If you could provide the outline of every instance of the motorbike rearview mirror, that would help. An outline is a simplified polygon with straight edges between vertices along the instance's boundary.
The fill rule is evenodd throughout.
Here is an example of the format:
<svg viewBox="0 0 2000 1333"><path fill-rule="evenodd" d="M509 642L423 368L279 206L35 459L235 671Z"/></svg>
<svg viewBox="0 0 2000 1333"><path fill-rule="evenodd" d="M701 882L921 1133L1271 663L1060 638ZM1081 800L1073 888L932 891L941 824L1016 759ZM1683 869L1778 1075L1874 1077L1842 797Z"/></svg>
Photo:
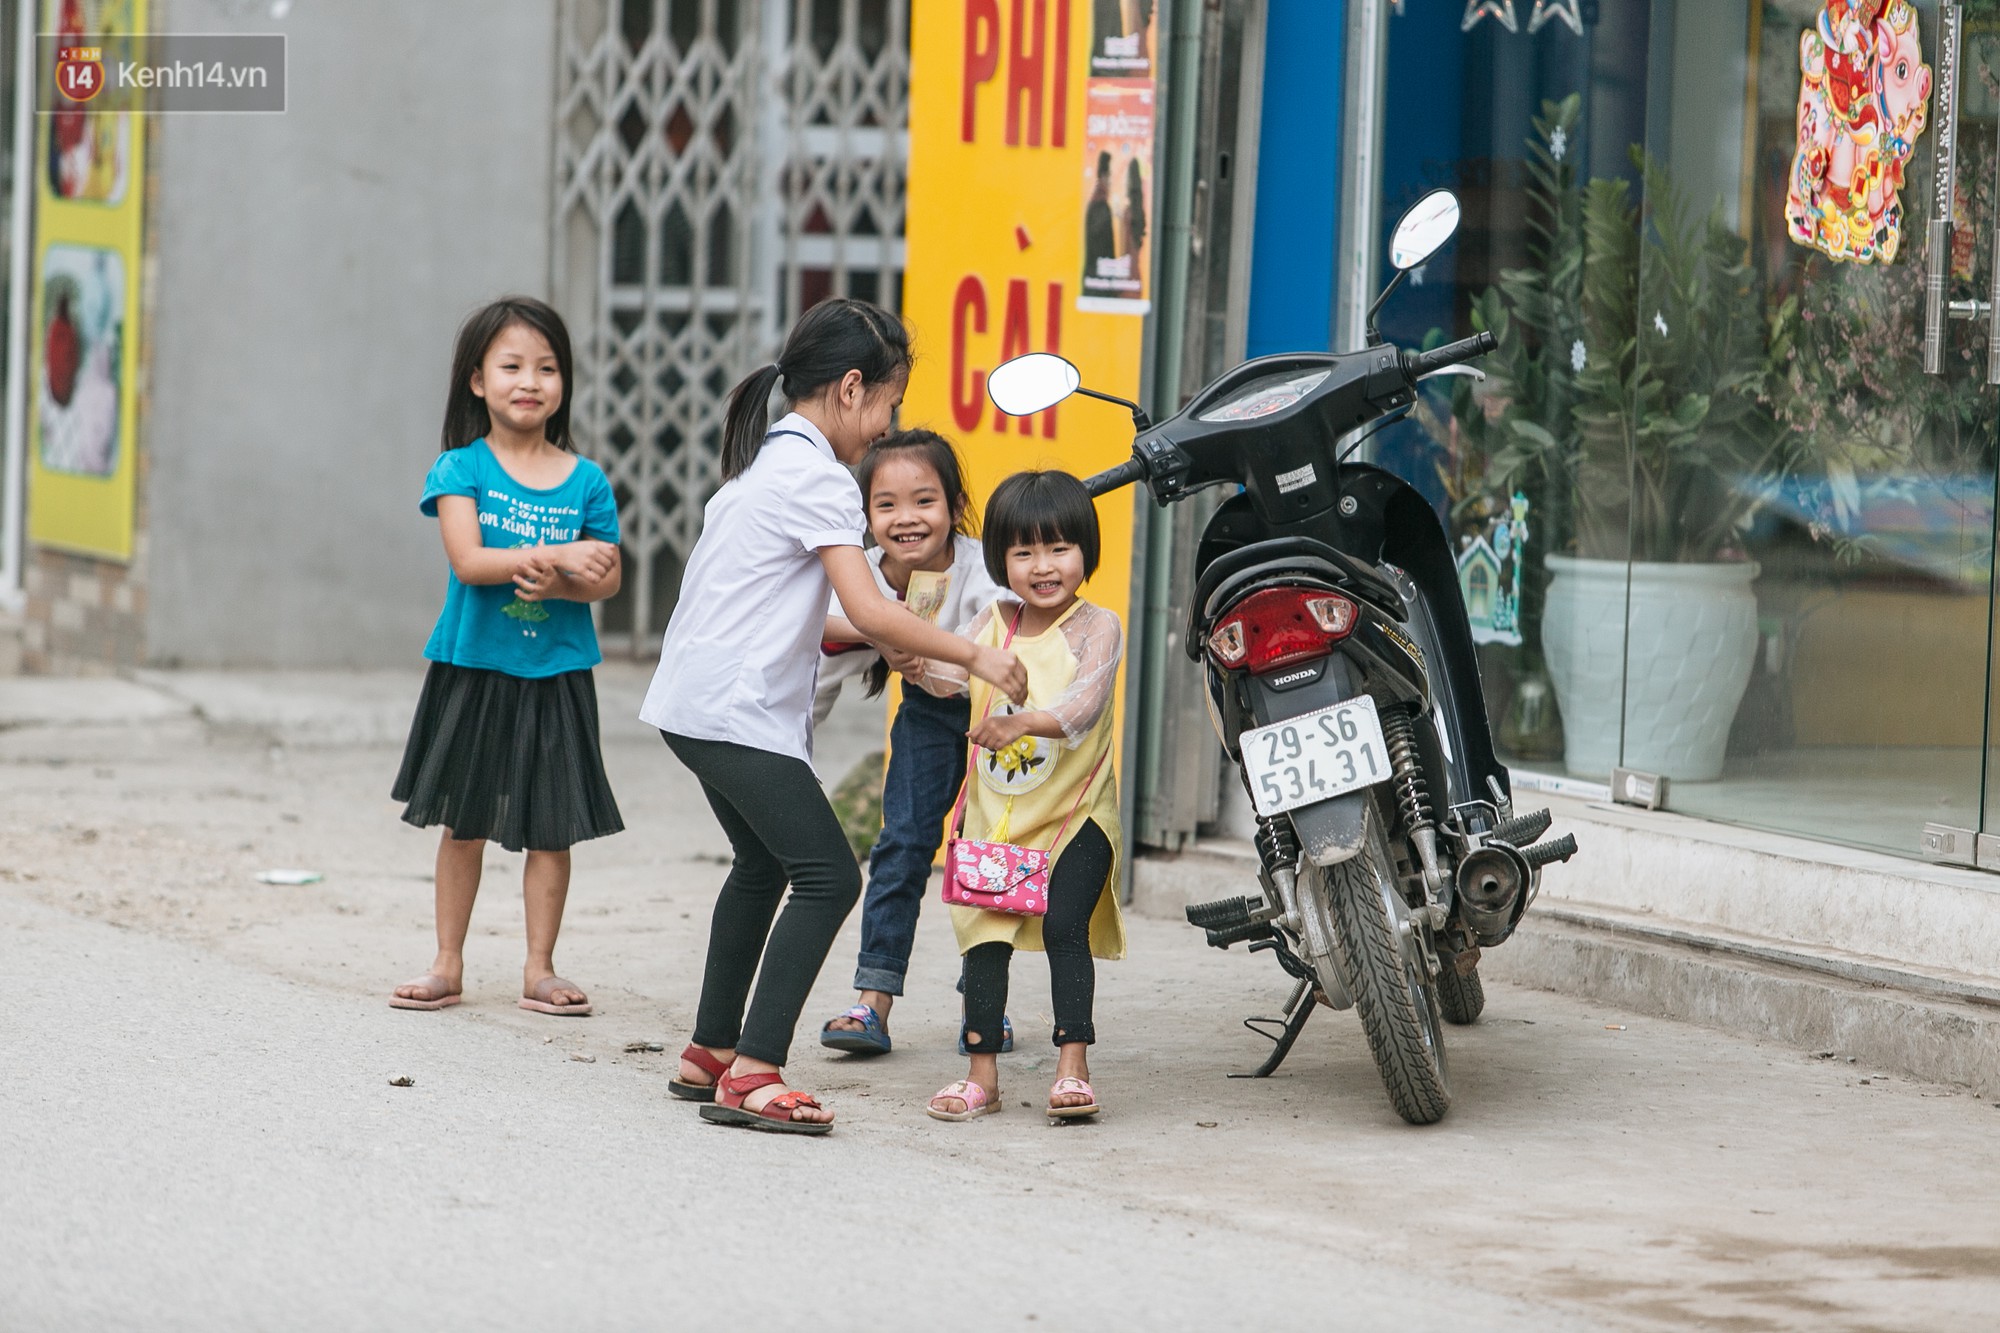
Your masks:
<svg viewBox="0 0 2000 1333"><path fill-rule="evenodd" d="M1380 342L1377 318L1382 307L1410 272L1435 255L1455 234L1461 218L1461 207L1456 195L1448 189L1435 189L1424 195L1407 209L1395 226L1390 243L1390 262L1396 273L1368 309L1366 317L1366 334L1370 347Z"/></svg>
<svg viewBox="0 0 2000 1333"><path fill-rule="evenodd" d="M990 373L987 380L987 391L992 402L1001 412L1011 416L1028 416L1056 405L1077 391L1081 383L1081 375L1077 368L1063 357L1050 353L1039 352L1025 354L1004 362Z"/></svg>
<svg viewBox="0 0 2000 1333"><path fill-rule="evenodd" d="M1437 253L1455 234L1461 218L1461 206L1455 194L1446 189L1437 189L1426 194L1410 207L1396 224L1390 244L1390 263L1397 271L1407 271L1420 265Z"/></svg>

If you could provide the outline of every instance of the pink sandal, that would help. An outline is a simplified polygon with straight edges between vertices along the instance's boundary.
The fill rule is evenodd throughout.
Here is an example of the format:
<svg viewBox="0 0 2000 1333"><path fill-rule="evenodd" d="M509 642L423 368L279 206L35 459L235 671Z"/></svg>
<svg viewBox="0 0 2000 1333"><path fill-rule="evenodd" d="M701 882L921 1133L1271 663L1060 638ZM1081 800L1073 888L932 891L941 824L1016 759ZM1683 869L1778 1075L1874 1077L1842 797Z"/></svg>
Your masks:
<svg viewBox="0 0 2000 1333"><path fill-rule="evenodd" d="M942 1121L961 1122L998 1112L1004 1108L1004 1099L995 1094L989 1098L988 1092L979 1084L966 1080L960 1080L949 1085L934 1095L926 1109L929 1116ZM963 1102L965 1110L955 1112L940 1109L937 1103L945 1098L955 1098Z"/></svg>
<svg viewBox="0 0 2000 1333"><path fill-rule="evenodd" d="M1094 1091L1086 1081L1072 1077L1064 1077L1057 1080L1050 1091L1051 1104L1047 1107L1047 1114L1052 1120L1073 1119L1095 1116L1101 1109L1096 1099ZM1091 1101L1079 1105L1057 1106L1053 1104L1054 1097L1066 1094L1081 1094L1089 1097Z"/></svg>
<svg viewBox="0 0 2000 1333"><path fill-rule="evenodd" d="M432 972L402 984L398 989L420 989L430 992L429 998L405 997L392 994L389 1000L390 1006L401 1009L433 1011L457 1005L462 1001L461 992L447 990L448 983L444 977Z"/></svg>
<svg viewBox="0 0 2000 1333"><path fill-rule="evenodd" d="M558 976L549 976L536 983L529 994L525 994L518 1002L521 1009L549 1015L582 1017L592 1015L592 1005L586 1000L565 1004L553 1004L549 999L557 990L567 990L582 993L580 988Z"/></svg>

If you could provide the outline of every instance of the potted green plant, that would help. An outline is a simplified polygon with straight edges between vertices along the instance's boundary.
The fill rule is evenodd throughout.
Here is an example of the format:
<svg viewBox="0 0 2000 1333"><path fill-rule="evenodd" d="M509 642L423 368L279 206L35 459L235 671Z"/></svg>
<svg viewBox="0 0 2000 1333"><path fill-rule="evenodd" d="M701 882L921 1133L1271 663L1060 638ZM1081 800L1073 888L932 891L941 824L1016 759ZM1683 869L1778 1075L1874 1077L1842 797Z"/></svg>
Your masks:
<svg viewBox="0 0 2000 1333"><path fill-rule="evenodd" d="M1439 465L1439 480L1450 502L1453 531L1483 537L1519 494L1532 516L1519 589L1518 646L1490 643L1480 649L1484 669L1494 673L1489 697L1496 708L1495 727L1511 753L1533 760L1562 758L1563 726L1551 697L1540 631L1547 577L1543 557L1567 541L1574 528L1576 430L1572 414L1576 398L1575 351L1582 337L1583 213L1572 151L1580 120L1581 100L1575 94L1559 102L1544 102L1527 147L1526 265L1501 272L1498 283L1474 300L1473 323L1496 336L1497 346L1480 364L1487 381L1476 389L1468 379L1452 379L1449 418L1420 401L1417 416L1449 460Z"/></svg>
<svg viewBox="0 0 2000 1333"><path fill-rule="evenodd" d="M1551 498L1567 498L1571 552L1550 551L1540 641L1564 716L1565 762L1573 772L1602 776L1617 762L1690 781L1717 778L1757 644L1756 565L1743 558L1739 535L1764 495L1762 481L1782 459L1766 399L1767 323L1746 243L1725 224L1719 207L1696 217L1664 169L1635 151L1651 213L1643 220L1625 179L1578 180L1561 162L1575 121L1574 101L1546 105L1530 150L1530 217L1537 220L1531 269L1510 271L1475 313L1503 341L1499 372L1487 388L1503 402L1487 429L1495 438L1488 484L1503 488L1533 476Z"/></svg>

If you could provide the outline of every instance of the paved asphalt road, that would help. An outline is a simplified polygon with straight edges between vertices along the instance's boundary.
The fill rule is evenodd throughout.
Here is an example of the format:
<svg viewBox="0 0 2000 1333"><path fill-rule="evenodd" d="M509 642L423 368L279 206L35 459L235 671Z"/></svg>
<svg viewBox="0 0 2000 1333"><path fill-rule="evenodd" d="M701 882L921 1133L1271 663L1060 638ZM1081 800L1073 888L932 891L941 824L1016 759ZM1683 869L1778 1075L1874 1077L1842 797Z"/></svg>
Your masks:
<svg viewBox="0 0 2000 1333"><path fill-rule="evenodd" d="M1352 1015L1321 1015L1277 1079L1229 1081L1260 1054L1237 1020L1283 998L1269 961L1207 950L1183 924L1133 919L1129 959L1102 969L1094 1076L1108 1108L1101 1124L1053 1129L1033 1110L1053 1073L1041 960L1021 959L1012 1004L1023 1050L1003 1063L1008 1113L961 1127L928 1121L921 1102L963 1066L952 1057L954 955L943 913L927 912L892 1057L865 1063L823 1053L809 1031L847 1001L853 922L821 978L792 1069L841 1116L830 1139L800 1142L713 1128L665 1095L672 1053L685 1038L721 843L684 772L627 716L632 673L606 672L607 757L631 830L582 849L560 963L600 1005L591 1020L551 1020L513 1007L520 942L518 859L495 853L475 924L467 1004L435 1015L389 1010L386 990L428 962L430 835L400 825L384 793L396 756L354 719L306 729L339 745L277 745L215 702L199 716L126 699L95 727L7 721L0 684L0 1201L0 1330L903 1328L1990 1329L2000 1298L2000 1113L1962 1091L1884 1079L1864 1066L1497 985L1484 1022L1450 1034L1457 1102L1442 1125L1412 1130L1389 1111ZM880 723L862 714L825 746L830 771L848 764ZM304 889L257 884L256 870L297 864L327 875Z"/></svg>

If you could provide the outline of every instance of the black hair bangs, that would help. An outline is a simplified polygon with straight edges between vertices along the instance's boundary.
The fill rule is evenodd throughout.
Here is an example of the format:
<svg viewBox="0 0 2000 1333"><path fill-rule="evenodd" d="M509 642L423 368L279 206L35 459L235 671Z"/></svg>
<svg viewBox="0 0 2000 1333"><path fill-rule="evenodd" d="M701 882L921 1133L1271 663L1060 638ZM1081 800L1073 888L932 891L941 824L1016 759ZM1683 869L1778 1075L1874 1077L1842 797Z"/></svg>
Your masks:
<svg viewBox="0 0 2000 1333"><path fill-rule="evenodd" d="M1092 498L1080 480L1065 471L1020 471L997 485L986 506L982 547L988 572L998 585L1007 587L1006 558L1008 550L1017 546L1062 542L1077 546L1083 555L1085 578L1093 576L1099 564L1101 545L1099 526Z"/></svg>
<svg viewBox="0 0 2000 1333"><path fill-rule="evenodd" d="M527 296L510 296L494 301L469 316L460 328L454 352L445 418L441 433L441 452L464 446L490 432L491 420L485 400L471 390L471 378L481 367L490 345L508 328L517 324L536 332L549 343L562 383L562 399L543 426L545 439L559 448L575 450L569 424L574 386L572 348L568 330L559 313L545 303Z"/></svg>

